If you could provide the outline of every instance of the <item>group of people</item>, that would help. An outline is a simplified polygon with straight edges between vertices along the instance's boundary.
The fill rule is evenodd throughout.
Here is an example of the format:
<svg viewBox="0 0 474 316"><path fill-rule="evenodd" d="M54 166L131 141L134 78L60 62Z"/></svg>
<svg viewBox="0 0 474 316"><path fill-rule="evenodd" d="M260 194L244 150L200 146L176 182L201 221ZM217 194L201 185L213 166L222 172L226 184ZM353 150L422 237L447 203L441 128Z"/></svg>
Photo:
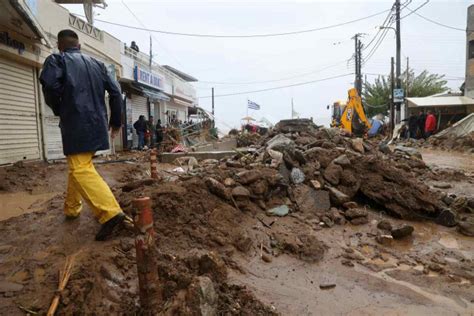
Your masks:
<svg viewBox="0 0 474 316"><path fill-rule="evenodd" d="M433 111L429 110L426 114L421 110L418 115L414 114L410 115L408 119L408 129L406 137L407 138L421 139L421 138L425 139L429 137L435 133L437 128L437 121Z"/></svg>
<svg viewBox="0 0 474 316"><path fill-rule="evenodd" d="M133 125L135 129L138 136L138 149L141 150L145 148L145 146L151 148L155 147L159 149L163 139L164 129L159 118L155 126L153 115L152 117L151 115L147 121L144 115L140 115L138 120Z"/></svg>

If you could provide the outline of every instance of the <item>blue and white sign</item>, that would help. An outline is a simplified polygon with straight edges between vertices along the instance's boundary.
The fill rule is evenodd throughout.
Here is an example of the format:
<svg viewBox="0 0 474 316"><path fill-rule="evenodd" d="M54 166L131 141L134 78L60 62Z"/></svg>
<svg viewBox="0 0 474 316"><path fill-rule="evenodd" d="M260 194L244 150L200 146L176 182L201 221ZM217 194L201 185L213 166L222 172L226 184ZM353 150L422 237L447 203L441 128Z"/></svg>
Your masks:
<svg viewBox="0 0 474 316"><path fill-rule="evenodd" d="M154 74L139 67L140 66L135 66L134 69L134 80L138 82L158 89L162 90L164 85L164 79L161 75Z"/></svg>
<svg viewBox="0 0 474 316"><path fill-rule="evenodd" d="M404 90L402 89L395 89L393 90L394 102L396 103L400 103L404 101Z"/></svg>

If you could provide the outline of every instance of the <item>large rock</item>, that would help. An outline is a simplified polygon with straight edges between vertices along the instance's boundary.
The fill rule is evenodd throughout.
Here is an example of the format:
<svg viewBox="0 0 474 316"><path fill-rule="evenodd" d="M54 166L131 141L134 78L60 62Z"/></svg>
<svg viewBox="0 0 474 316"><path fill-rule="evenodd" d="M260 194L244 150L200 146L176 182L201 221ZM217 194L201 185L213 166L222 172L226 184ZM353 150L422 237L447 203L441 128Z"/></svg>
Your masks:
<svg viewBox="0 0 474 316"><path fill-rule="evenodd" d="M456 214L452 211L448 209L444 209L440 214L435 220L436 223L444 226L451 227L456 226L457 224Z"/></svg>
<svg viewBox="0 0 474 316"><path fill-rule="evenodd" d="M458 223L458 230L460 233L465 235L468 236L474 237L474 218L470 218L470 219Z"/></svg>
<svg viewBox="0 0 474 316"><path fill-rule="evenodd" d="M329 192L324 190L315 190L304 184L301 184L294 187L293 192L296 204L301 212L311 212L322 213L330 209L330 203Z"/></svg>
<svg viewBox="0 0 474 316"><path fill-rule="evenodd" d="M218 315L218 294L217 294L212 281L209 277L204 276L200 276L195 278L187 290L186 297L186 304L188 308L187 313L188 311L191 315L208 316L214 316Z"/></svg>
<svg viewBox="0 0 474 316"><path fill-rule="evenodd" d="M399 145L395 147L394 152L399 152L408 155L408 156L417 158L421 160L422 160L422 156L418 149L412 147L408 147Z"/></svg>
<svg viewBox="0 0 474 316"><path fill-rule="evenodd" d="M261 196L266 194L268 190L268 185L266 181L264 180L259 180L259 181L252 183L250 187L253 193L253 194Z"/></svg>
<svg viewBox="0 0 474 316"><path fill-rule="evenodd" d="M304 152L304 155L307 161L312 161L316 160L320 163L323 168L326 168L331 162L331 161L339 155L338 153L330 150L319 147L316 147L309 149Z"/></svg>
<svg viewBox="0 0 474 316"><path fill-rule="evenodd" d="M291 177L292 183L297 184L303 183L305 180L305 176L303 172L298 168L293 168L291 172Z"/></svg>
<svg viewBox="0 0 474 316"><path fill-rule="evenodd" d="M347 155L344 154L340 156L333 160L334 163L341 166L347 166L351 164L350 160L348 159Z"/></svg>
<svg viewBox="0 0 474 316"><path fill-rule="evenodd" d="M328 188L330 195L330 199L332 203L338 206L350 201L350 197L345 194L337 189L332 187L330 187Z"/></svg>
<svg viewBox="0 0 474 316"><path fill-rule="evenodd" d="M282 150L290 145L293 145L294 143L293 141L282 134L278 134L267 142L267 149L272 149L278 151L282 151Z"/></svg>
<svg viewBox="0 0 474 316"><path fill-rule="evenodd" d="M401 239L411 235L413 233L414 229L414 227L409 225L401 225L403 226L392 229L391 234L394 239Z"/></svg>
<svg viewBox="0 0 474 316"><path fill-rule="evenodd" d="M223 184L216 180L212 178L206 178L205 182L210 192L224 199L229 200L231 196L229 191Z"/></svg>
<svg viewBox="0 0 474 316"><path fill-rule="evenodd" d="M368 216L368 212L364 209L360 208L353 208L346 210L344 214L346 218L347 218L350 220L361 217L366 217Z"/></svg>
<svg viewBox="0 0 474 316"><path fill-rule="evenodd" d="M356 139L351 139L351 143L352 147L356 152L363 153L365 152L363 141L363 139L361 138L354 138Z"/></svg>
<svg viewBox="0 0 474 316"><path fill-rule="evenodd" d="M323 175L326 181L327 180L330 184L335 185L335 186L339 184L340 178L343 172L343 170L341 166L334 163L330 163L330 165L324 170L324 174Z"/></svg>
<svg viewBox="0 0 474 316"><path fill-rule="evenodd" d="M261 178L261 174L259 171L253 170L246 170L236 174L237 179L237 183L238 182L244 185L250 184L256 181Z"/></svg>
<svg viewBox="0 0 474 316"><path fill-rule="evenodd" d="M250 194L249 190L246 188L242 186L238 186L232 189L232 196L236 199L245 199L249 198Z"/></svg>

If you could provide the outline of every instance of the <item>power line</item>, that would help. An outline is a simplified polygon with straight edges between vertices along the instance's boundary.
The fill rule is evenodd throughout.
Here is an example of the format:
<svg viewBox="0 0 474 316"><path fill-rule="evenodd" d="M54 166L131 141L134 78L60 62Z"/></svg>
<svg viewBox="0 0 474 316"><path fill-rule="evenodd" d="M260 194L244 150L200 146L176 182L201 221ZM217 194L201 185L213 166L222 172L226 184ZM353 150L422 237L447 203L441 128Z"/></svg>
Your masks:
<svg viewBox="0 0 474 316"><path fill-rule="evenodd" d="M364 65L365 65L375 53L378 49L384 40L390 29L389 26L385 28L377 41L375 45L367 55L367 56L364 60L363 66ZM393 22L392 23L393 25Z"/></svg>
<svg viewBox="0 0 474 316"><path fill-rule="evenodd" d="M276 33L249 34L231 35L209 34L178 32L145 28L147 27L142 27L134 26L118 23L97 19L95 21L116 26L138 30L163 34L179 36L196 37L219 38L251 38L272 37L294 35L298 34L314 32L338 27L350 24L371 18L382 14L388 11L391 11L391 9L387 9L364 17L335 24L322 27L307 29L303 30L286 32ZM82 14L77 16L83 16Z"/></svg>
<svg viewBox="0 0 474 316"><path fill-rule="evenodd" d="M348 60L345 60L319 69L301 74L283 78L278 79L266 80L258 81L236 82L225 82L205 81L201 81L200 79L199 83L211 84L222 85L237 85L256 84L267 83L283 81L306 76L318 73L331 68L338 66L342 64L346 64Z"/></svg>
<svg viewBox="0 0 474 316"><path fill-rule="evenodd" d="M392 12L394 8L394 5L392 5L392 7L390 10L390 11L381 26L368 44L364 46L363 51L367 50L370 46L375 40L378 36L381 31L382 31L382 27L387 27L388 25L391 21L393 16L392 17Z"/></svg>
<svg viewBox="0 0 474 316"><path fill-rule="evenodd" d="M430 0L426 0L425 2L415 9L414 10L410 10L406 5L405 9L406 8L411 11L411 12L400 18L400 20L401 20L413 14L417 11L423 7L427 4L428 4Z"/></svg>
<svg viewBox="0 0 474 316"><path fill-rule="evenodd" d="M436 21L426 17L418 13L411 10L412 9L406 8L410 11L421 18L434 24L450 29L461 31L465 32L466 30L467 29L463 29L447 25Z"/></svg>
<svg viewBox="0 0 474 316"><path fill-rule="evenodd" d="M299 86L325 81L333 79L345 77L351 75L353 75L353 73L349 73L347 74L339 75L315 80L298 83L289 85L281 86L270 88L255 90L245 91L233 93L226 94L216 95L213 97L223 97L230 96L247 94L254 93L263 92L272 90L276 90L286 88ZM204 97L198 97L199 99L210 98L213 96L203 96Z"/></svg>

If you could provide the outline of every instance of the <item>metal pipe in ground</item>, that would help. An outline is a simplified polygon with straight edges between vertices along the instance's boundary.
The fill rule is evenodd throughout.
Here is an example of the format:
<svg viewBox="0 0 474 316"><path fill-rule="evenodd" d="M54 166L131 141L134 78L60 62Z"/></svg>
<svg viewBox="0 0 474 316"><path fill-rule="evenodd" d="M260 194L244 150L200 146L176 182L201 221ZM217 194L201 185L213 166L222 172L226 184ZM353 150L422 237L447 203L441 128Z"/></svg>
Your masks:
<svg viewBox="0 0 474 316"><path fill-rule="evenodd" d="M153 215L151 207L151 201L149 197L142 197L134 200L133 205L137 212L135 220L135 225L138 229L138 233L135 240L137 268L139 285L139 290L140 304L145 315L153 312L158 310L162 300L156 263L155 238L155 232L153 226Z"/></svg>
<svg viewBox="0 0 474 316"><path fill-rule="evenodd" d="M156 179L158 178L157 163L158 165L157 158L157 148L156 150L155 148L151 150L150 155L150 160L151 174L151 178Z"/></svg>

